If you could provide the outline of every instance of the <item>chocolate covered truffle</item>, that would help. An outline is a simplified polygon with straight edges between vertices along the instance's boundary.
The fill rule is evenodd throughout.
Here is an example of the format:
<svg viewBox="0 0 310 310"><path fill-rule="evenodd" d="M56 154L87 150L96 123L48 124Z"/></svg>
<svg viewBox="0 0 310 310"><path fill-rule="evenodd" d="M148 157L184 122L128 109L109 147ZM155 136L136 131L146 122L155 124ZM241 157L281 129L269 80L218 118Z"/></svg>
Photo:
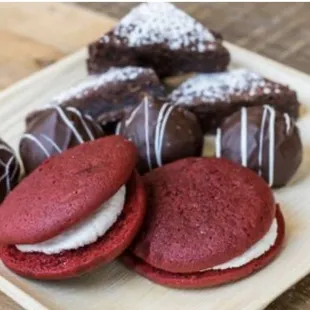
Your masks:
<svg viewBox="0 0 310 310"><path fill-rule="evenodd" d="M135 8L124 17L116 27L107 33L98 40L89 45L88 52L88 71L91 73L97 73L107 70L110 66L121 67L131 65L136 66L149 67L153 68L160 77L172 76L190 72L216 72L225 70L230 60L229 53L222 43L222 38L220 34L208 29L186 13L169 3L154 3L142 3Z"/></svg>
<svg viewBox="0 0 310 310"><path fill-rule="evenodd" d="M155 168L184 157L197 156L201 154L203 143L203 135L199 124L195 115L179 107L176 107L164 101L148 96L144 96L140 104L125 118L117 125L117 133L123 136L134 143L137 147L139 152L139 161L137 166L139 173L144 173Z"/></svg>
<svg viewBox="0 0 310 310"><path fill-rule="evenodd" d="M19 162L13 150L7 143L0 139L0 202L2 202L6 196L17 184L19 180L21 171Z"/></svg>
<svg viewBox="0 0 310 310"><path fill-rule="evenodd" d="M211 132L215 130L225 118L235 112L243 106L261 106L266 104L274 107L278 110L289 114L292 118L297 119L299 112L299 103L295 92L286 86L276 83L265 78L259 74L245 69L236 69L228 72L209 74L200 74L190 78L173 91L168 98L175 104L191 111L196 114L200 121L204 132Z"/></svg>
<svg viewBox="0 0 310 310"><path fill-rule="evenodd" d="M87 141L102 137L104 134L100 126L88 115L84 115L77 109L73 107L64 107L56 106L39 112L34 115L28 117L26 121L26 130L21 139L19 148L20 152L20 155L24 165L25 171L28 174L48 158L54 155L62 152L72 147Z"/></svg>
<svg viewBox="0 0 310 310"><path fill-rule="evenodd" d="M137 105L139 96L143 93L148 93L157 96L165 96L165 91L153 69L134 67L125 67L123 68L110 68L106 73L89 76L74 86L52 98L51 106L60 105L65 107L69 106L78 108L84 114L88 114L102 126L105 132L110 133L114 133L116 123L124 117L127 112L130 112L133 107Z"/></svg>
<svg viewBox="0 0 310 310"><path fill-rule="evenodd" d="M270 186L277 187L284 186L294 175L302 160L302 145L298 128L292 119L288 114L277 111L272 107L266 105L262 107L253 107L249 108L245 107L227 118L217 130L216 141L216 153L217 157L223 157L231 160L253 170L263 177Z"/></svg>

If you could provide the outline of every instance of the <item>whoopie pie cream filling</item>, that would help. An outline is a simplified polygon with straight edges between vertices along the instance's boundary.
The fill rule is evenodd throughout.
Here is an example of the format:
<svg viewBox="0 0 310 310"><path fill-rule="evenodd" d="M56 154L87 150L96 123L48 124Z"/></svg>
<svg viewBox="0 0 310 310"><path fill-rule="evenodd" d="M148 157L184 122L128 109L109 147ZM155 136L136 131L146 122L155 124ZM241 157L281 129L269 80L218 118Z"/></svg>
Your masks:
<svg viewBox="0 0 310 310"><path fill-rule="evenodd" d="M215 270L223 270L237 268L241 267L258 258L262 256L267 252L275 245L278 235L278 223L276 218L274 218L269 229L263 237L255 243L248 249L242 254L226 262L209 268L199 270L196 272L203 272Z"/></svg>
<svg viewBox="0 0 310 310"><path fill-rule="evenodd" d="M57 254L63 251L77 249L95 242L109 230L117 220L121 213L124 207L126 194L126 187L124 184L110 199L105 202L93 213L86 219L74 225L68 229L52 238L42 242L33 244L17 244L16 247L20 252L36 252L43 253L48 255Z"/></svg>
<svg viewBox="0 0 310 310"><path fill-rule="evenodd" d="M242 254L224 263L205 269L199 271L202 272L210 270L222 270L241 267L263 255L271 249L271 247L275 245L277 239L278 231L278 223L275 217L268 231L260 240L255 243L247 250Z"/></svg>

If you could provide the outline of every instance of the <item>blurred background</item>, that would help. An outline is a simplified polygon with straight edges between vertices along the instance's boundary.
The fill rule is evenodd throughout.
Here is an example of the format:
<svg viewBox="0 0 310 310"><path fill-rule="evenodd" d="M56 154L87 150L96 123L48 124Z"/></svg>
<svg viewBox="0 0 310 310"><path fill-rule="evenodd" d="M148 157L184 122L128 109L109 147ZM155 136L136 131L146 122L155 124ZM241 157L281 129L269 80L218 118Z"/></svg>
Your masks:
<svg viewBox="0 0 310 310"><path fill-rule="evenodd" d="M110 28L116 21L127 13L136 3L121 3L117 2L95 3L0 3L0 89L4 89L13 83L57 61L65 56L69 55L101 36L103 32ZM310 3L174 3L208 27L222 33L226 40L303 71L310 74Z"/></svg>

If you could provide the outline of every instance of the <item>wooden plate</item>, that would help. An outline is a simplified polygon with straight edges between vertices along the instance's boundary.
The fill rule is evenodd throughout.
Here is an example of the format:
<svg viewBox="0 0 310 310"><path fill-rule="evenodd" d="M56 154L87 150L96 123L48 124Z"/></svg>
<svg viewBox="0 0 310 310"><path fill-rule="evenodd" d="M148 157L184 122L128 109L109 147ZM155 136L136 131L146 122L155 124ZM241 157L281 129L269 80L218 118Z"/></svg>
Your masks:
<svg viewBox="0 0 310 310"><path fill-rule="evenodd" d="M310 148L310 115L307 111L310 107L310 77L302 73L228 43L226 44L232 54L233 66L253 69L272 79L288 84L298 91L300 101L304 104L302 116L299 123L305 148L303 164L294 181L288 186L276 192L276 197L281 204L287 224L287 237L282 254L270 265L256 274L239 282L212 289L197 290L191 291L170 289L156 285L128 270L117 262L77 279L60 282L47 282L27 280L13 274L0 264L0 288L13 299L27 309L35 310L40 309L73 309L77 310L118 309L151 310L156 309L183 310L206 309L211 310L262 309L275 298L300 279L310 272L310 254L309 247L310 225ZM20 136L23 130L23 119L28 112L47 103L52 96L86 76L85 64L86 51L83 50L32 76L16 84L0 94L0 135L16 148Z"/></svg>

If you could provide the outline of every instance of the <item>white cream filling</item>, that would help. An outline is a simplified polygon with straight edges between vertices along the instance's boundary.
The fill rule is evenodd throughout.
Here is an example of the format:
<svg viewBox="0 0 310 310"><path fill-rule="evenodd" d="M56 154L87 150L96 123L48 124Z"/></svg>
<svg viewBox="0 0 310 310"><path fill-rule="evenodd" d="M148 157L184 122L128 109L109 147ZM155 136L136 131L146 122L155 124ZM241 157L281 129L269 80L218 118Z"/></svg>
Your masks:
<svg viewBox="0 0 310 310"><path fill-rule="evenodd" d="M273 221L271 226L268 232L257 242L241 255L234 258L229 261L219 265L209 268L201 270L201 272L209 270L223 270L232 268L236 268L240 267L261 256L265 253L275 244L277 237L277 233L278 225L276 217Z"/></svg>
<svg viewBox="0 0 310 310"><path fill-rule="evenodd" d="M47 254L56 254L66 250L76 249L92 243L105 234L108 230L116 221L123 209L125 201L126 188L124 184L113 197L104 203L90 216L85 220L73 226L69 229L58 235L46 241L34 244L22 244L16 245L17 249L22 252L41 252Z"/></svg>

